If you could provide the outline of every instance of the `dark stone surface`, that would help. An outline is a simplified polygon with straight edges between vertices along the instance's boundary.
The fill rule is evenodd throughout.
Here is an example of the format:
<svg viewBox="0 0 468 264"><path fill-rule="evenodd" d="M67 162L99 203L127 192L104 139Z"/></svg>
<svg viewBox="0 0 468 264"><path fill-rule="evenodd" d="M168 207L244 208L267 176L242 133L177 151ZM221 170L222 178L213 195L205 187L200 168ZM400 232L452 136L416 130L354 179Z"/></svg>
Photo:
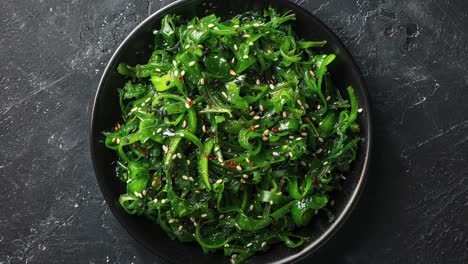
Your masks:
<svg viewBox="0 0 468 264"><path fill-rule="evenodd" d="M305 1L297 2L315 13L342 38L356 59L366 79L373 105L375 147L368 184L355 211L340 231L308 261L326 263L468 263L468 3L464 0L351 0ZM128 235L110 213L99 191L91 165L87 135L90 106L101 73L115 48L132 29L148 15L171 1L77 0L5 0L0 2L0 136L0 263L161 263Z"/></svg>

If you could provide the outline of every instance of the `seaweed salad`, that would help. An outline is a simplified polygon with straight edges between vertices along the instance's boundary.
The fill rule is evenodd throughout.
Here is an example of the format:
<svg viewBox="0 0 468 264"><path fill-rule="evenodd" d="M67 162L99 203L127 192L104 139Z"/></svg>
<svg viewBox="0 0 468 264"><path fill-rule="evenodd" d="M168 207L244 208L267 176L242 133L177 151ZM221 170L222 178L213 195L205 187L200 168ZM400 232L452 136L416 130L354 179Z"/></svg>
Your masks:
<svg viewBox="0 0 468 264"><path fill-rule="evenodd" d="M243 262L260 251L267 251L272 244L281 243L290 248L301 247L309 238L297 234L297 230L309 224L316 214L333 206L333 193L344 179L357 153L359 138L359 127L357 123L358 103L352 87L348 87L343 95L333 84L327 68L335 59L335 54L324 54L322 48L327 42L319 40L308 41L301 39L293 32L292 25L295 16L292 12L281 13L272 8L259 12L245 12L225 21L215 15L185 20L180 16L168 14L162 20L160 29L154 31L151 55L147 64L135 65L119 64L117 71L127 79L127 83L118 91L122 120L113 130L104 133L106 146L117 153L116 174L126 185L126 192L119 197L120 205L130 214L146 216L155 222L174 240L198 243L204 252L221 251L235 263Z"/></svg>

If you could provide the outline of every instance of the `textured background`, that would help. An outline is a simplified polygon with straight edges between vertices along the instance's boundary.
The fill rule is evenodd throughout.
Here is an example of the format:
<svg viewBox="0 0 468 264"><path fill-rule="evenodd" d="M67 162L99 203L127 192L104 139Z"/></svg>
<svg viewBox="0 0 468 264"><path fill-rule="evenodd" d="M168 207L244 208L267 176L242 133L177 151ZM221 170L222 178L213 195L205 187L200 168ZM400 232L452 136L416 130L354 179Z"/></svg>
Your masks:
<svg viewBox="0 0 468 264"><path fill-rule="evenodd" d="M369 180L362 198L355 211L338 234L309 260L326 263L468 263L468 3L464 0L309 0L297 2L318 16L340 36L355 57L366 79L374 110L375 145ZM150 14L171 1L111 0L1 0L0 7L0 171L0 263L161 263L136 242L123 230L110 213L99 191L91 165L87 134L90 104L102 71L115 48L133 28Z"/></svg>

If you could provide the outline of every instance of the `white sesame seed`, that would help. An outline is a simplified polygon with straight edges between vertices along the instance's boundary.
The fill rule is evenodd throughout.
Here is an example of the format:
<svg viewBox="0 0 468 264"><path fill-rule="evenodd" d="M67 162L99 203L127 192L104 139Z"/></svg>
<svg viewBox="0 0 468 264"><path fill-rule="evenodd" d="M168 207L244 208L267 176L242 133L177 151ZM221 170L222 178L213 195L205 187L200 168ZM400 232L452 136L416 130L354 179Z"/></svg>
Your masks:
<svg viewBox="0 0 468 264"><path fill-rule="evenodd" d="M163 203L166 203L166 199L162 199L161 202L161 203L165 204Z"/></svg>
<svg viewBox="0 0 468 264"><path fill-rule="evenodd" d="M321 105L319 103L317 106L318 111L319 110L321 109Z"/></svg>
<svg viewBox="0 0 468 264"><path fill-rule="evenodd" d="M236 169L239 171L243 170L242 169L242 167L238 165L237 164Z"/></svg>
<svg viewBox="0 0 468 264"><path fill-rule="evenodd" d="M184 226L179 226L178 230L179 232L182 231L183 227Z"/></svg>
<svg viewBox="0 0 468 264"><path fill-rule="evenodd" d="M174 66L177 66L177 63L174 59L172 62Z"/></svg>
<svg viewBox="0 0 468 264"><path fill-rule="evenodd" d="M254 116L253 119L255 120L259 120L260 118L260 116Z"/></svg>
<svg viewBox="0 0 468 264"><path fill-rule="evenodd" d="M194 182L194 178L190 176L189 178L188 176L188 180L192 182Z"/></svg>
<svg viewBox="0 0 468 264"><path fill-rule="evenodd" d="M145 101L145 103L149 103L147 102L151 101L152 98L147 98Z"/></svg>
<svg viewBox="0 0 468 264"><path fill-rule="evenodd" d="M287 114L286 111L282 111L284 112L282 114L283 118L287 118Z"/></svg>
<svg viewBox="0 0 468 264"><path fill-rule="evenodd" d="M249 177L247 174L243 174L243 178L246 179L250 178Z"/></svg>
<svg viewBox="0 0 468 264"><path fill-rule="evenodd" d="M248 55L244 55L243 58L244 59L248 59L250 57Z"/></svg>
<svg viewBox="0 0 468 264"><path fill-rule="evenodd" d="M188 65L191 67L195 65L195 61L190 61Z"/></svg>
<svg viewBox="0 0 468 264"><path fill-rule="evenodd" d="M188 177L185 175L183 175L182 178L184 180L188 180Z"/></svg>
<svg viewBox="0 0 468 264"><path fill-rule="evenodd" d="M326 161L322 163L324 164L322 165L327 165L328 163L328 161Z"/></svg>
<svg viewBox="0 0 468 264"><path fill-rule="evenodd" d="M273 205L275 203L271 200L269 201L270 205Z"/></svg>
<svg viewBox="0 0 468 264"><path fill-rule="evenodd" d="M249 247L252 246L253 243L249 243L245 246Z"/></svg>
<svg viewBox="0 0 468 264"><path fill-rule="evenodd" d="M216 182L217 184L221 184L222 182L221 178L220 180L219 178Z"/></svg>
<svg viewBox="0 0 468 264"><path fill-rule="evenodd" d="M226 92L223 91L222 93L223 97L228 98L228 94L227 96Z"/></svg>
<svg viewBox="0 0 468 264"><path fill-rule="evenodd" d="M315 77L315 73L311 70L309 72L312 77Z"/></svg>
<svg viewBox="0 0 468 264"><path fill-rule="evenodd" d="M157 68L154 70L157 72L161 72L161 69Z"/></svg>
<svg viewBox="0 0 468 264"><path fill-rule="evenodd" d="M272 52L269 48L267 51L268 54L271 54Z"/></svg>
<svg viewBox="0 0 468 264"><path fill-rule="evenodd" d="M169 149L166 145L163 145L162 147L164 152L167 153Z"/></svg>
<svg viewBox="0 0 468 264"><path fill-rule="evenodd" d="M323 138L319 137L318 140L321 144L322 143L324 142Z"/></svg>
<svg viewBox="0 0 468 264"><path fill-rule="evenodd" d="M259 79L256 80L256 85L260 85L261 83Z"/></svg>
<svg viewBox="0 0 468 264"><path fill-rule="evenodd" d="M206 218L207 216L206 212L205 214L202 214L201 216L202 218Z"/></svg>
<svg viewBox="0 0 468 264"><path fill-rule="evenodd" d="M243 35L244 38L251 38L251 36L247 34Z"/></svg>
<svg viewBox="0 0 468 264"><path fill-rule="evenodd" d="M136 197L142 198L142 195L138 192L135 191L134 194Z"/></svg>
<svg viewBox="0 0 468 264"><path fill-rule="evenodd" d="M253 46L255 44L253 42L249 42L248 44L249 46Z"/></svg>
<svg viewBox="0 0 468 264"><path fill-rule="evenodd" d="M341 178L344 180L348 179L343 175L341 175Z"/></svg>
<svg viewBox="0 0 468 264"><path fill-rule="evenodd" d="M190 45L188 44L183 48L188 49L190 48Z"/></svg>
<svg viewBox="0 0 468 264"><path fill-rule="evenodd" d="M117 138L116 141L117 144L120 144L120 138Z"/></svg>
<svg viewBox="0 0 468 264"><path fill-rule="evenodd" d="M195 218L193 217L194 216L190 217L190 220L193 222L195 222Z"/></svg>
<svg viewBox="0 0 468 264"><path fill-rule="evenodd" d="M254 128L259 128L261 126L257 124L257 125L254 126Z"/></svg>
<svg viewBox="0 0 468 264"><path fill-rule="evenodd" d="M304 105L306 109L309 109L310 108L309 104L305 103Z"/></svg>
<svg viewBox="0 0 468 264"><path fill-rule="evenodd" d="M226 243L224 246L225 248L226 246L226 248L230 246L230 245Z"/></svg>
<svg viewBox="0 0 468 264"><path fill-rule="evenodd" d="M357 111L358 113L362 113L363 111L362 107L361 109L360 107Z"/></svg>
<svg viewBox="0 0 468 264"><path fill-rule="evenodd" d="M186 161L187 165L190 165L191 161L189 160Z"/></svg>
<svg viewBox="0 0 468 264"><path fill-rule="evenodd" d="M269 88L273 90L274 88L275 90L275 87L272 83L271 85L270 83Z"/></svg>
<svg viewBox="0 0 468 264"><path fill-rule="evenodd" d="M308 164L304 161L302 161L300 162L302 166L306 167L307 165Z"/></svg>
<svg viewBox="0 0 468 264"><path fill-rule="evenodd" d="M187 29L191 29L195 26L192 25L188 25Z"/></svg>
<svg viewBox="0 0 468 264"><path fill-rule="evenodd" d="M324 150L321 148L319 149L314 153L319 154Z"/></svg>
<svg viewBox="0 0 468 264"><path fill-rule="evenodd" d="M238 48L238 47L235 43L233 47L235 51L236 50L237 52Z"/></svg>
<svg viewBox="0 0 468 264"><path fill-rule="evenodd" d="M181 76L185 76L185 72L186 73L183 69L181 72Z"/></svg>
<svg viewBox="0 0 468 264"><path fill-rule="evenodd" d="M199 48L202 49L204 48L204 46L200 44L196 46Z"/></svg>
<svg viewBox="0 0 468 264"><path fill-rule="evenodd" d="M279 153L277 152L273 152L272 155L275 156L279 156Z"/></svg>
<svg viewBox="0 0 468 264"><path fill-rule="evenodd" d="M203 78L201 78L200 83L202 85L206 84L205 83L205 79Z"/></svg>
<svg viewBox="0 0 468 264"><path fill-rule="evenodd" d="M261 247L265 247L267 244L267 242L263 242L261 245Z"/></svg>
<svg viewBox="0 0 468 264"><path fill-rule="evenodd" d="M229 72L231 75L236 76L237 75L235 71L231 69Z"/></svg>
<svg viewBox="0 0 468 264"><path fill-rule="evenodd" d="M193 222L193 224L196 228L198 224L195 222Z"/></svg>
<svg viewBox="0 0 468 264"><path fill-rule="evenodd" d="M254 23L253 26L255 27L259 27L260 26L259 23Z"/></svg>
<svg viewBox="0 0 468 264"><path fill-rule="evenodd" d="M297 137L296 140L298 141L300 141L304 138L300 137Z"/></svg>
<svg viewBox="0 0 468 264"><path fill-rule="evenodd" d="M215 25L212 23L211 22L208 26L208 28L213 28Z"/></svg>
<svg viewBox="0 0 468 264"><path fill-rule="evenodd" d="M117 138L112 138L112 143L115 143L116 139Z"/></svg>
<svg viewBox="0 0 468 264"><path fill-rule="evenodd" d="M241 26L237 25L232 26L235 28L239 28Z"/></svg>
<svg viewBox="0 0 468 264"><path fill-rule="evenodd" d="M258 215L257 217L258 219L262 219L264 217L262 215Z"/></svg>
<svg viewBox="0 0 468 264"><path fill-rule="evenodd" d="M222 215L218 215L220 216L217 218L222 219L224 218L224 214L220 214Z"/></svg>
<svg viewBox="0 0 468 264"><path fill-rule="evenodd" d="M173 153L172 160L174 160L178 157L176 156L178 155L174 154Z"/></svg>
<svg viewBox="0 0 468 264"><path fill-rule="evenodd" d="M157 203L158 201L158 199L156 197L153 201L153 203Z"/></svg>
<svg viewBox="0 0 468 264"><path fill-rule="evenodd" d="M182 123L182 128L185 128L187 126L187 122L185 119Z"/></svg>
<svg viewBox="0 0 468 264"><path fill-rule="evenodd" d="M257 113L255 111L251 111L249 114L251 116L253 116Z"/></svg>
<svg viewBox="0 0 468 264"><path fill-rule="evenodd" d="M138 109L139 108L135 107L131 109L131 112L134 112L138 110Z"/></svg>
<svg viewBox="0 0 468 264"><path fill-rule="evenodd" d="M298 98L297 103L299 106L302 106L302 103Z"/></svg>
<svg viewBox="0 0 468 264"><path fill-rule="evenodd" d="M147 190L145 190L147 189L143 190L142 194L145 195L147 194Z"/></svg>
<svg viewBox="0 0 468 264"><path fill-rule="evenodd" d="M307 132L303 132L302 131L301 136L306 137L308 135Z"/></svg>
<svg viewBox="0 0 468 264"><path fill-rule="evenodd" d="M319 122L319 126L320 126L324 123L323 122L324 121Z"/></svg>
<svg viewBox="0 0 468 264"><path fill-rule="evenodd" d="M290 158L293 158L293 153L291 152L287 153L289 154Z"/></svg>
<svg viewBox="0 0 468 264"><path fill-rule="evenodd" d="M252 203L249 207L249 209L251 212L254 208L254 205Z"/></svg>
<svg viewBox="0 0 468 264"><path fill-rule="evenodd" d="M236 259L237 258L237 254L233 254L231 257L232 259Z"/></svg>
<svg viewBox="0 0 468 264"><path fill-rule="evenodd" d="M171 220L170 218L168 222L171 224L175 222L175 219L172 218Z"/></svg>
<svg viewBox="0 0 468 264"><path fill-rule="evenodd" d="M282 194L281 190L280 192L275 193L279 196L283 195Z"/></svg>
<svg viewBox="0 0 468 264"><path fill-rule="evenodd" d="M268 135L270 132L267 128L263 133L264 135Z"/></svg>
<svg viewBox="0 0 468 264"><path fill-rule="evenodd" d="M177 156L180 160L182 158L182 154L181 153L177 153Z"/></svg>
<svg viewBox="0 0 468 264"><path fill-rule="evenodd" d="M331 96L327 96L326 100L329 101L331 100Z"/></svg>
<svg viewBox="0 0 468 264"><path fill-rule="evenodd" d="M158 34L159 31L158 30L154 30L152 33L155 35Z"/></svg>

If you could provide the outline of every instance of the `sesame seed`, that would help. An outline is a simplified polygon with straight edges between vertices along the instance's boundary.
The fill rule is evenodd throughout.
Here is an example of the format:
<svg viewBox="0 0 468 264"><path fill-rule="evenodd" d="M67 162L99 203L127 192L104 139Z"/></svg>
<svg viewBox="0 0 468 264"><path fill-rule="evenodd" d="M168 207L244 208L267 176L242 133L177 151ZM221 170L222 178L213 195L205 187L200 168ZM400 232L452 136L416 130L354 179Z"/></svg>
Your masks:
<svg viewBox="0 0 468 264"><path fill-rule="evenodd" d="M266 142L267 140L268 142L269 138L264 136L262 139L262 140Z"/></svg>
<svg viewBox="0 0 468 264"><path fill-rule="evenodd" d="M315 73L311 70L309 72L311 76L315 77Z"/></svg>
<svg viewBox="0 0 468 264"><path fill-rule="evenodd" d="M153 201L153 203L157 203L158 201L158 199L156 197Z"/></svg>
<svg viewBox="0 0 468 264"><path fill-rule="evenodd" d="M291 135L287 137L290 139L294 139L294 137L295 136Z"/></svg>
<svg viewBox="0 0 468 264"><path fill-rule="evenodd" d="M259 27L260 26L259 23L254 23L253 26L255 27Z"/></svg>
<svg viewBox="0 0 468 264"><path fill-rule="evenodd" d="M190 61L189 64L190 68L191 67L195 65L195 61Z"/></svg>
<svg viewBox="0 0 468 264"><path fill-rule="evenodd" d="M236 259L237 258L237 254L233 254L231 257L232 259Z"/></svg>
<svg viewBox="0 0 468 264"><path fill-rule="evenodd" d="M309 109L310 108L309 104L305 103L304 105L306 109Z"/></svg>
<svg viewBox="0 0 468 264"><path fill-rule="evenodd" d="M256 85L260 85L261 83L259 79L256 80Z"/></svg>
<svg viewBox="0 0 468 264"><path fill-rule="evenodd" d="M182 178L184 180L188 180L188 177L185 175L183 175Z"/></svg>
<svg viewBox="0 0 468 264"><path fill-rule="evenodd" d="M324 123L323 122L324 121L319 122L319 126L320 126Z"/></svg>
<svg viewBox="0 0 468 264"><path fill-rule="evenodd" d="M219 145L218 147L217 145L214 149L215 152L218 152L220 149Z"/></svg>
<svg viewBox="0 0 468 264"><path fill-rule="evenodd" d="M120 144L120 138L117 138L116 141L117 144Z"/></svg>
<svg viewBox="0 0 468 264"><path fill-rule="evenodd" d="M185 76L185 72L186 73L183 69L181 72L181 76Z"/></svg>
<svg viewBox="0 0 468 264"><path fill-rule="evenodd" d="M261 126L257 124L257 125L254 126L254 128L259 128Z"/></svg>
<svg viewBox="0 0 468 264"><path fill-rule="evenodd" d="M343 175L341 175L341 178L344 180L348 179Z"/></svg>
<svg viewBox="0 0 468 264"><path fill-rule="evenodd" d="M284 112L282 114L283 118L287 118L287 114L286 111L282 111Z"/></svg>
<svg viewBox="0 0 468 264"><path fill-rule="evenodd" d="M262 219L264 217L262 215L258 215L257 217L258 219Z"/></svg>
<svg viewBox="0 0 468 264"><path fill-rule="evenodd" d="M193 222L195 222L195 218L193 217L194 216L190 217L190 220Z"/></svg>
<svg viewBox="0 0 468 264"><path fill-rule="evenodd" d="M249 163L251 162L249 158L245 158L245 160L248 164Z"/></svg>
<svg viewBox="0 0 468 264"><path fill-rule="evenodd" d="M170 218L168 222L171 224L175 222L175 219L172 218L171 220Z"/></svg>
<svg viewBox="0 0 468 264"><path fill-rule="evenodd" d="M208 26L208 28L213 28L215 25L212 23L211 22Z"/></svg>
<svg viewBox="0 0 468 264"><path fill-rule="evenodd" d="M279 196L283 195L282 194L281 190L280 192L275 193Z"/></svg>
<svg viewBox="0 0 468 264"><path fill-rule="evenodd" d="M253 243L249 243L245 246L249 247L252 246Z"/></svg>
<svg viewBox="0 0 468 264"><path fill-rule="evenodd" d="M236 76L237 75L235 71L231 69L229 72L231 75Z"/></svg>
<svg viewBox="0 0 468 264"><path fill-rule="evenodd" d="M151 98L147 98L145 101L145 103L149 103L147 102L151 101ZM119 126L120 128L120 123Z"/></svg>
<svg viewBox="0 0 468 264"><path fill-rule="evenodd" d="M181 153L177 153L177 156L180 160L182 158L182 154Z"/></svg>
<svg viewBox="0 0 468 264"><path fill-rule="evenodd" d="M234 64L236 63L236 57L234 57L231 59L231 63Z"/></svg>
<svg viewBox="0 0 468 264"><path fill-rule="evenodd" d="M196 228L197 227L197 223L195 222L193 222L193 224Z"/></svg>
<svg viewBox="0 0 468 264"><path fill-rule="evenodd" d="M362 107L361 109L360 107L357 111L358 113L362 113L363 111Z"/></svg>
<svg viewBox="0 0 468 264"><path fill-rule="evenodd" d="M243 174L243 178L246 179L250 178L249 177L247 174Z"/></svg>
<svg viewBox="0 0 468 264"><path fill-rule="evenodd" d="M162 199L161 202L161 203L165 204L163 203L166 203L166 199Z"/></svg>
<svg viewBox="0 0 468 264"><path fill-rule="evenodd" d="M185 128L187 126L187 122L185 119L182 124L182 128Z"/></svg>
<svg viewBox="0 0 468 264"><path fill-rule="evenodd" d="M275 156L279 156L279 153L277 152L273 152L272 155Z"/></svg>
<svg viewBox="0 0 468 264"><path fill-rule="evenodd" d="M319 149L314 153L319 154L324 150L321 148Z"/></svg>
<svg viewBox="0 0 468 264"><path fill-rule="evenodd" d="M300 137L297 137L296 140L298 141L300 141L304 138Z"/></svg>
<svg viewBox="0 0 468 264"><path fill-rule="evenodd" d="M267 244L267 242L263 242L261 245L261 247L265 247Z"/></svg>
<svg viewBox="0 0 468 264"><path fill-rule="evenodd" d="M267 51L268 54L271 54L272 52L269 48Z"/></svg>
<svg viewBox="0 0 468 264"><path fill-rule="evenodd" d="M268 135L270 132L267 128L263 133L264 135Z"/></svg>
<svg viewBox="0 0 468 264"><path fill-rule="evenodd" d="M202 130L205 134L207 130L205 125L202 126Z"/></svg>
<svg viewBox="0 0 468 264"><path fill-rule="evenodd" d="M326 100L329 101L331 100L331 96L327 96Z"/></svg>
<svg viewBox="0 0 468 264"><path fill-rule="evenodd" d="M204 46L200 44L196 46L199 48L202 49L204 48Z"/></svg>
<svg viewBox="0 0 468 264"><path fill-rule="evenodd" d="M189 160L186 161L187 165L190 165L191 161Z"/></svg>
<svg viewBox="0 0 468 264"><path fill-rule="evenodd" d="M308 135L307 132L303 132L302 131L301 136L306 137Z"/></svg>
<svg viewBox="0 0 468 264"><path fill-rule="evenodd" d="M207 216L206 212L205 214L202 214L201 216L202 218L206 218Z"/></svg>
<svg viewBox="0 0 468 264"><path fill-rule="evenodd" d="M112 138L112 143L115 143L116 139L117 138Z"/></svg>
<svg viewBox="0 0 468 264"><path fill-rule="evenodd" d="M293 153L291 152L287 153L289 154L290 158L293 158Z"/></svg>
<svg viewBox="0 0 468 264"><path fill-rule="evenodd" d="M250 212L251 211L254 209L254 205L252 203L249 208Z"/></svg>
<svg viewBox="0 0 468 264"><path fill-rule="evenodd" d="M147 189L143 190L142 194L145 195L147 194L147 190L145 190Z"/></svg>
<svg viewBox="0 0 468 264"><path fill-rule="evenodd" d="M302 161L300 162L302 166L306 167L307 165L308 164L304 161Z"/></svg>
<svg viewBox="0 0 468 264"><path fill-rule="evenodd" d="M151 184L152 187L155 187L157 183L156 180L153 180Z"/></svg>
<svg viewBox="0 0 468 264"><path fill-rule="evenodd" d="M179 226L178 230L179 232L182 231L183 227L184 226Z"/></svg>
<svg viewBox="0 0 468 264"><path fill-rule="evenodd" d="M249 42L248 44L249 46L253 46L255 44L253 42Z"/></svg>
<svg viewBox="0 0 468 264"><path fill-rule="evenodd" d="M206 84L205 83L205 79L203 78L201 78L200 83L202 85Z"/></svg>
<svg viewBox="0 0 468 264"><path fill-rule="evenodd" d="M224 218L224 214L220 214L222 215L218 215L220 216L217 218L222 219Z"/></svg>
<svg viewBox="0 0 468 264"><path fill-rule="evenodd" d="M238 165L237 164L236 169L239 171L243 170L242 169L242 167Z"/></svg>
<svg viewBox="0 0 468 264"><path fill-rule="evenodd" d="M251 36L247 34L243 35L244 38L251 38Z"/></svg>
<svg viewBox="0 0 468 264"><path fill-rule="evenodd" d="M302 103L298 98L297 103L299 106L302 106Z"/></svg>
<svg viewBox="0 0 468 264"><path fill-rule="evenodd" d="M324 164L322 165L327 165L328 163L328 161L326 161L322 163Z"/></svg>
<svg viewBox="0 0 468 264"><path fill-rule="evenodd" d="M241 26L237 25L232 26L235 28L239 28Z"/></svg>
<svg viewBox="0 0 468 264"><path fill-rule="evenodd" d="M263 107L261 104L259 108L262 113L265 109L264 106Z"/></svg>
<svg viewBox="0 0 468 264"><path fill-rule="evenodd" d="M220 180L219 178L216 182L217 184L221 184L222 182L221 178Z"/></svg>
<svg viewBox="0 0 468 264"><path fill-rule="evenodd" d="M224 246L225 248L226 246L226 248L230 246L230 245L226 243Z"/></svg>
<svg viewBox="0 0 468 264"><path fill-rule="evenodd" d="M313 212L317 215L318 214L318 210L317 209Z"/></svg>
<svg viewBox="0 0 468 264"><path fill-rule="evenodd" d="M167 153L169 149L166 145L163 145L162 147L164 152Z"/></svg>
<svg viewBox="0 0 468 264"><path fill-rule="evenodd" d="M194 182L194 178L190 176L189 178L188 176L188 180L192 182Z"/></svg>
<svg viewBox="0 0 468 264"><path fill-rule="evenodd" d="M273 89L271 90L275 89L275 86L273 84L271 84L269 85L270 89Z"/></svg>
<svg viewBox="0 0 468 264"><path fill-rule="evenodd" d="M172 160L174 160L178 157L176 156L178 155L174 154L173 153Z"/></svg>
<svg viewBox="0 0 468 264"><path fill-rule="evenodd" d="M159 31L158 30L154 30L152 33L155 35L158 34Z"/></svg>
<svg viewBox="0 0 468 264"><path fill-rule="evenodd" d="M323 138L319 137L318 140L321 144L322 143L324 142Z"/></svg>
<svg viewBox="0 0 468 264"><path fill-rule="evenodd" d="M199 195L200 193L201 195L201 191L199 190L195 190L195 192L194 190L195 194Z"/></svg>
<svg viewBox="0 0 468 264"><path fill-rule="evenodd" d="M243 58L244 59L248 59L250 57L248 55L244 55Z"/></svg>
<svg viewBox="0 0 468 264"><path fill-rule="evenodd" d="M157 68L154 70L157 72L161 72L161 69Z"/></svg>
<svg viewBox="0 0 468 264"><path fill-rule="evenodd" d="M195 26L192 25L188 25L187 29L191 29Z"/></svg>
<svg viewBox="0 0 468 264"><path fill-rule="evenodd" d="M273 205L275 203L271 200L269 201L270 205Z"/></svg>
<svg viewBox="0 0 468 264"><path fill-rule="evenodd" d="M235 51L236 50L237 52L238 48L238 47L235 43L233 47Z"/></svg>
<svg viewBox="0 0 468 264"><path fill-rule="evenodd" d="M142 195L139 193L135 191L134 194L136 197L142 198Z"/></svg>
<svg viewBox="0 0 468 264"><path fill-rule="evenodd" d="M138 109L139 108L135 107L131 109L131 112L134 112L138 110Z"/></svg>
<svg viewBox="0 0 468 264"><path fill-rule="evenodd" d="M228 98L228 94L227 96L226 92L223 91L222 93L223 97Z"/></svg>
<svg viewBox="0 0 468 264"><path fill-rule="evenodd" d="M189 49L190 47L190 45L188 43L185 47L185 49Z"/></svg>
<svg viewBox="0 0 468 264"><path fill-rule="evenodd" d="M254 116L253 119L255 120L259 120L260 118L260 116Z"/></svg>
<svg viewBox="0 0 468 264"><path fill-rule="evenodd" d="M249 115L252 116L253 116L257 113L255 111L251 111Z"/></svg>
<svg viewBox="0 0 468 264"><path fill-rule="evenodd" d="M321 105L319 103L317 106L318 111L319 110L321 109Z"/></svg>

